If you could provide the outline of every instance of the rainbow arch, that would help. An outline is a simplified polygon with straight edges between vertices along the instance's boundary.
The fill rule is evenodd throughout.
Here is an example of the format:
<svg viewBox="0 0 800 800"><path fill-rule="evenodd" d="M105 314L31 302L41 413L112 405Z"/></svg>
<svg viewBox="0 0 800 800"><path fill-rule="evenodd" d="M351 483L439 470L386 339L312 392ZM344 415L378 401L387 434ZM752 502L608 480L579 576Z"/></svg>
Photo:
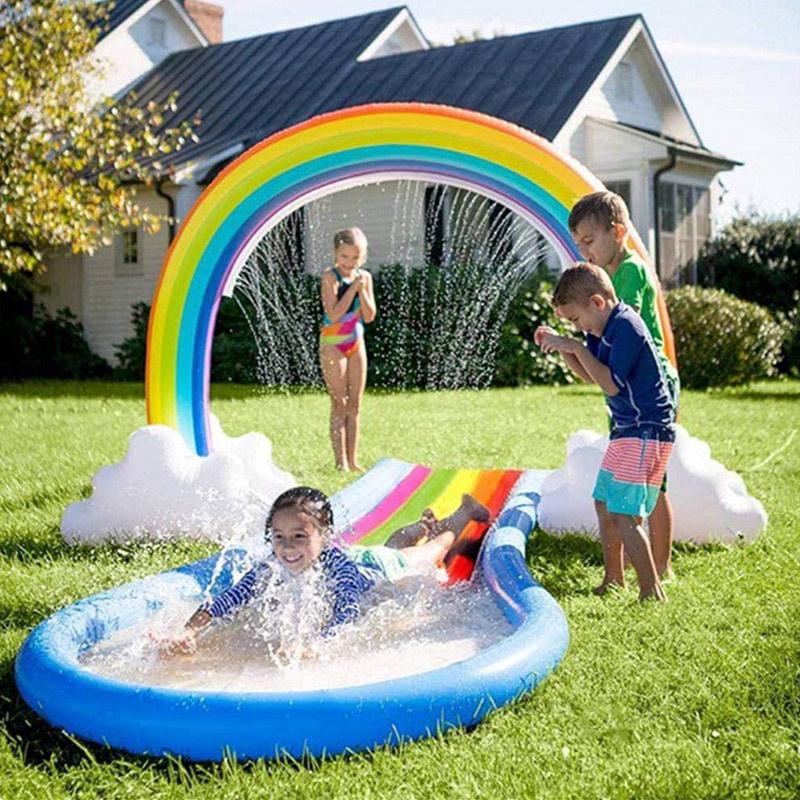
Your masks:
<svg viewBox="0 0 800 800"><path fill-rule="evenodd" d="M231 293L238 273L262 236L297 208L313 200L350 187L389 180L414 179L448 184L474 191L501 203L534 225L547 238L565 265L579 258L566 225L570 209L582 195L604 188L602 183L576 161L558 151L544 139L513 124L471 111L436 105L412 103L389 103L361 106L321 115L268 137L233 161L204 191L184 221L167 254L155 292L149 322L145 381L148 423L174 426L198 455L207 455L211 448L208 410L212 335L221 296ZM670 356L674 362L670 328L662 299L662 322ZM634 232L630 244L648 261L645 247Z"/></svg>

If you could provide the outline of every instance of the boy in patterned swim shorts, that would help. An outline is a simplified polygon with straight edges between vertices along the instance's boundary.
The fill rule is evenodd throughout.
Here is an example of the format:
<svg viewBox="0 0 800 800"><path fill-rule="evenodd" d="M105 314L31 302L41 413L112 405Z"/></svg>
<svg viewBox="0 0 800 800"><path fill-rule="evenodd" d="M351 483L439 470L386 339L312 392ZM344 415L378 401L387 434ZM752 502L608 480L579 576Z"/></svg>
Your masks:
<svg viewBox="0 0 800 800"><path fill-rule="evenodd" d="M610 439L593 492L603 548L605 575L595 592L602 595L610 586L625 586L621 542L629 555L637 574L641 599L666 599L658 577L649 540L642 524L655 506L675 437L675 407L662 364L648 329L639 314L618 299L610 279L604 270L592 264L582 263L564 271L555 288L552 302L558 313L586 334L586 343L560 335L545 325L536 330L535 341L546 352L559 352L572 371L586 383L595 383L603 390L613 421Z"/></svg>

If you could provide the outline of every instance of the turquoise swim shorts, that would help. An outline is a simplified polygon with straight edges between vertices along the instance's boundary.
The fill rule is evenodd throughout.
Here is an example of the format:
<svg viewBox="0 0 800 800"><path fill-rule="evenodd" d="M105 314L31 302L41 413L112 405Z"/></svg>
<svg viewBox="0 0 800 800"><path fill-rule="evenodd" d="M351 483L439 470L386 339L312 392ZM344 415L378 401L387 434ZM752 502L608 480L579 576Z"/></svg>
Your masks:
<svg viewBox="0 0 800 800"><path fill-rule="evenodd" d="M363 573L377 582L387 581L394 582L410 574L410 566L399 550L384 546L367 546L351 545L344 550L347 555Z"/></svg>

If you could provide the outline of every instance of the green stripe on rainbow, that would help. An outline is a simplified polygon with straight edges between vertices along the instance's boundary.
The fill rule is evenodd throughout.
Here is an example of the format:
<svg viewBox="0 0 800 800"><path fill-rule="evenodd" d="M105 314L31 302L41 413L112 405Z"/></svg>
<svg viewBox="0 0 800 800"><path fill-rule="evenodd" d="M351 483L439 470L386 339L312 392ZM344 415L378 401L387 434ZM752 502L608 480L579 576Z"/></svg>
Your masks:
<svg viewBox="0 0 800 800"><path fill-rule="evenodd" d="M148 423L177 427L192 450L203 456L210 451L208 409L211 342L219 302L259 239L285 216L306 203L348 187L403 178L450 184L471 190L501 202L537 227L551 243L565 265L579 258L566 225L570 208L582 195L602 188L602 184L574 160L556 151L547 141L515 125L470 111L426 104L378 104L358 107L323 115L271 136L239 157L206 189L184 221L167 254L153 300L148 333L146 388ZM647 259L643 245L635 238L633 247Z"/></svg>

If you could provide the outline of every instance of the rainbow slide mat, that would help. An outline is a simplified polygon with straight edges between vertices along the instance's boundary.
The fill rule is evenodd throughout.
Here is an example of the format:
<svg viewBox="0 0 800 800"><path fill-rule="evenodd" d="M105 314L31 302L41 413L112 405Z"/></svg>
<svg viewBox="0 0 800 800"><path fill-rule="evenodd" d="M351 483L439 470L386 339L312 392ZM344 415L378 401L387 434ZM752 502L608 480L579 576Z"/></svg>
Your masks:
<svg viewBox="0 0 800 800"><path fill-rule="evenodd" d="M418 465L410 465L407 473L400 477L384 498L342 532L342 539L345 544L373 545L386 543L393 532L407 525L417 522L425 509L431 509L438 520L445 518L460 505L463 494L469 494L488 508L492 518L497 516L505 503L511 490L523 472L519 470L434 469ZM489 527L488 523L470 522L451 549L445 563L451 582L469 579L473 572L483 538Z"/></svg>
<svg viewBox="0 0 800 800"><path fill-rule="evenodd" d="M491 711L532 691L563 658L569 639L566 618L559 605L529 572L525 557L526 541L535 527L544 470L435 469L387 458L331 498L344 542L380 543L399 527L415 522L428 506L440 518L451 514L466 491L488 506L496 518L490 527L470 524L458 539L458 555L447 566L452 581L466 578L477 564L482 579L513 629L508 636L468 658L440 668L393 679L323 690L285 691L195 691L127 683L88 672L80 656L115 633L147 622L148 618L179 598L194 604L231 586L247 552L233 549L81 600L43 620L28 636L16 660L15 675L20 694L29 706L53 725L82 738L139 754L178 755L195 760L220 760L229 752L242 759L332 755L426 737L455 726L473 727Z"/></svg>

